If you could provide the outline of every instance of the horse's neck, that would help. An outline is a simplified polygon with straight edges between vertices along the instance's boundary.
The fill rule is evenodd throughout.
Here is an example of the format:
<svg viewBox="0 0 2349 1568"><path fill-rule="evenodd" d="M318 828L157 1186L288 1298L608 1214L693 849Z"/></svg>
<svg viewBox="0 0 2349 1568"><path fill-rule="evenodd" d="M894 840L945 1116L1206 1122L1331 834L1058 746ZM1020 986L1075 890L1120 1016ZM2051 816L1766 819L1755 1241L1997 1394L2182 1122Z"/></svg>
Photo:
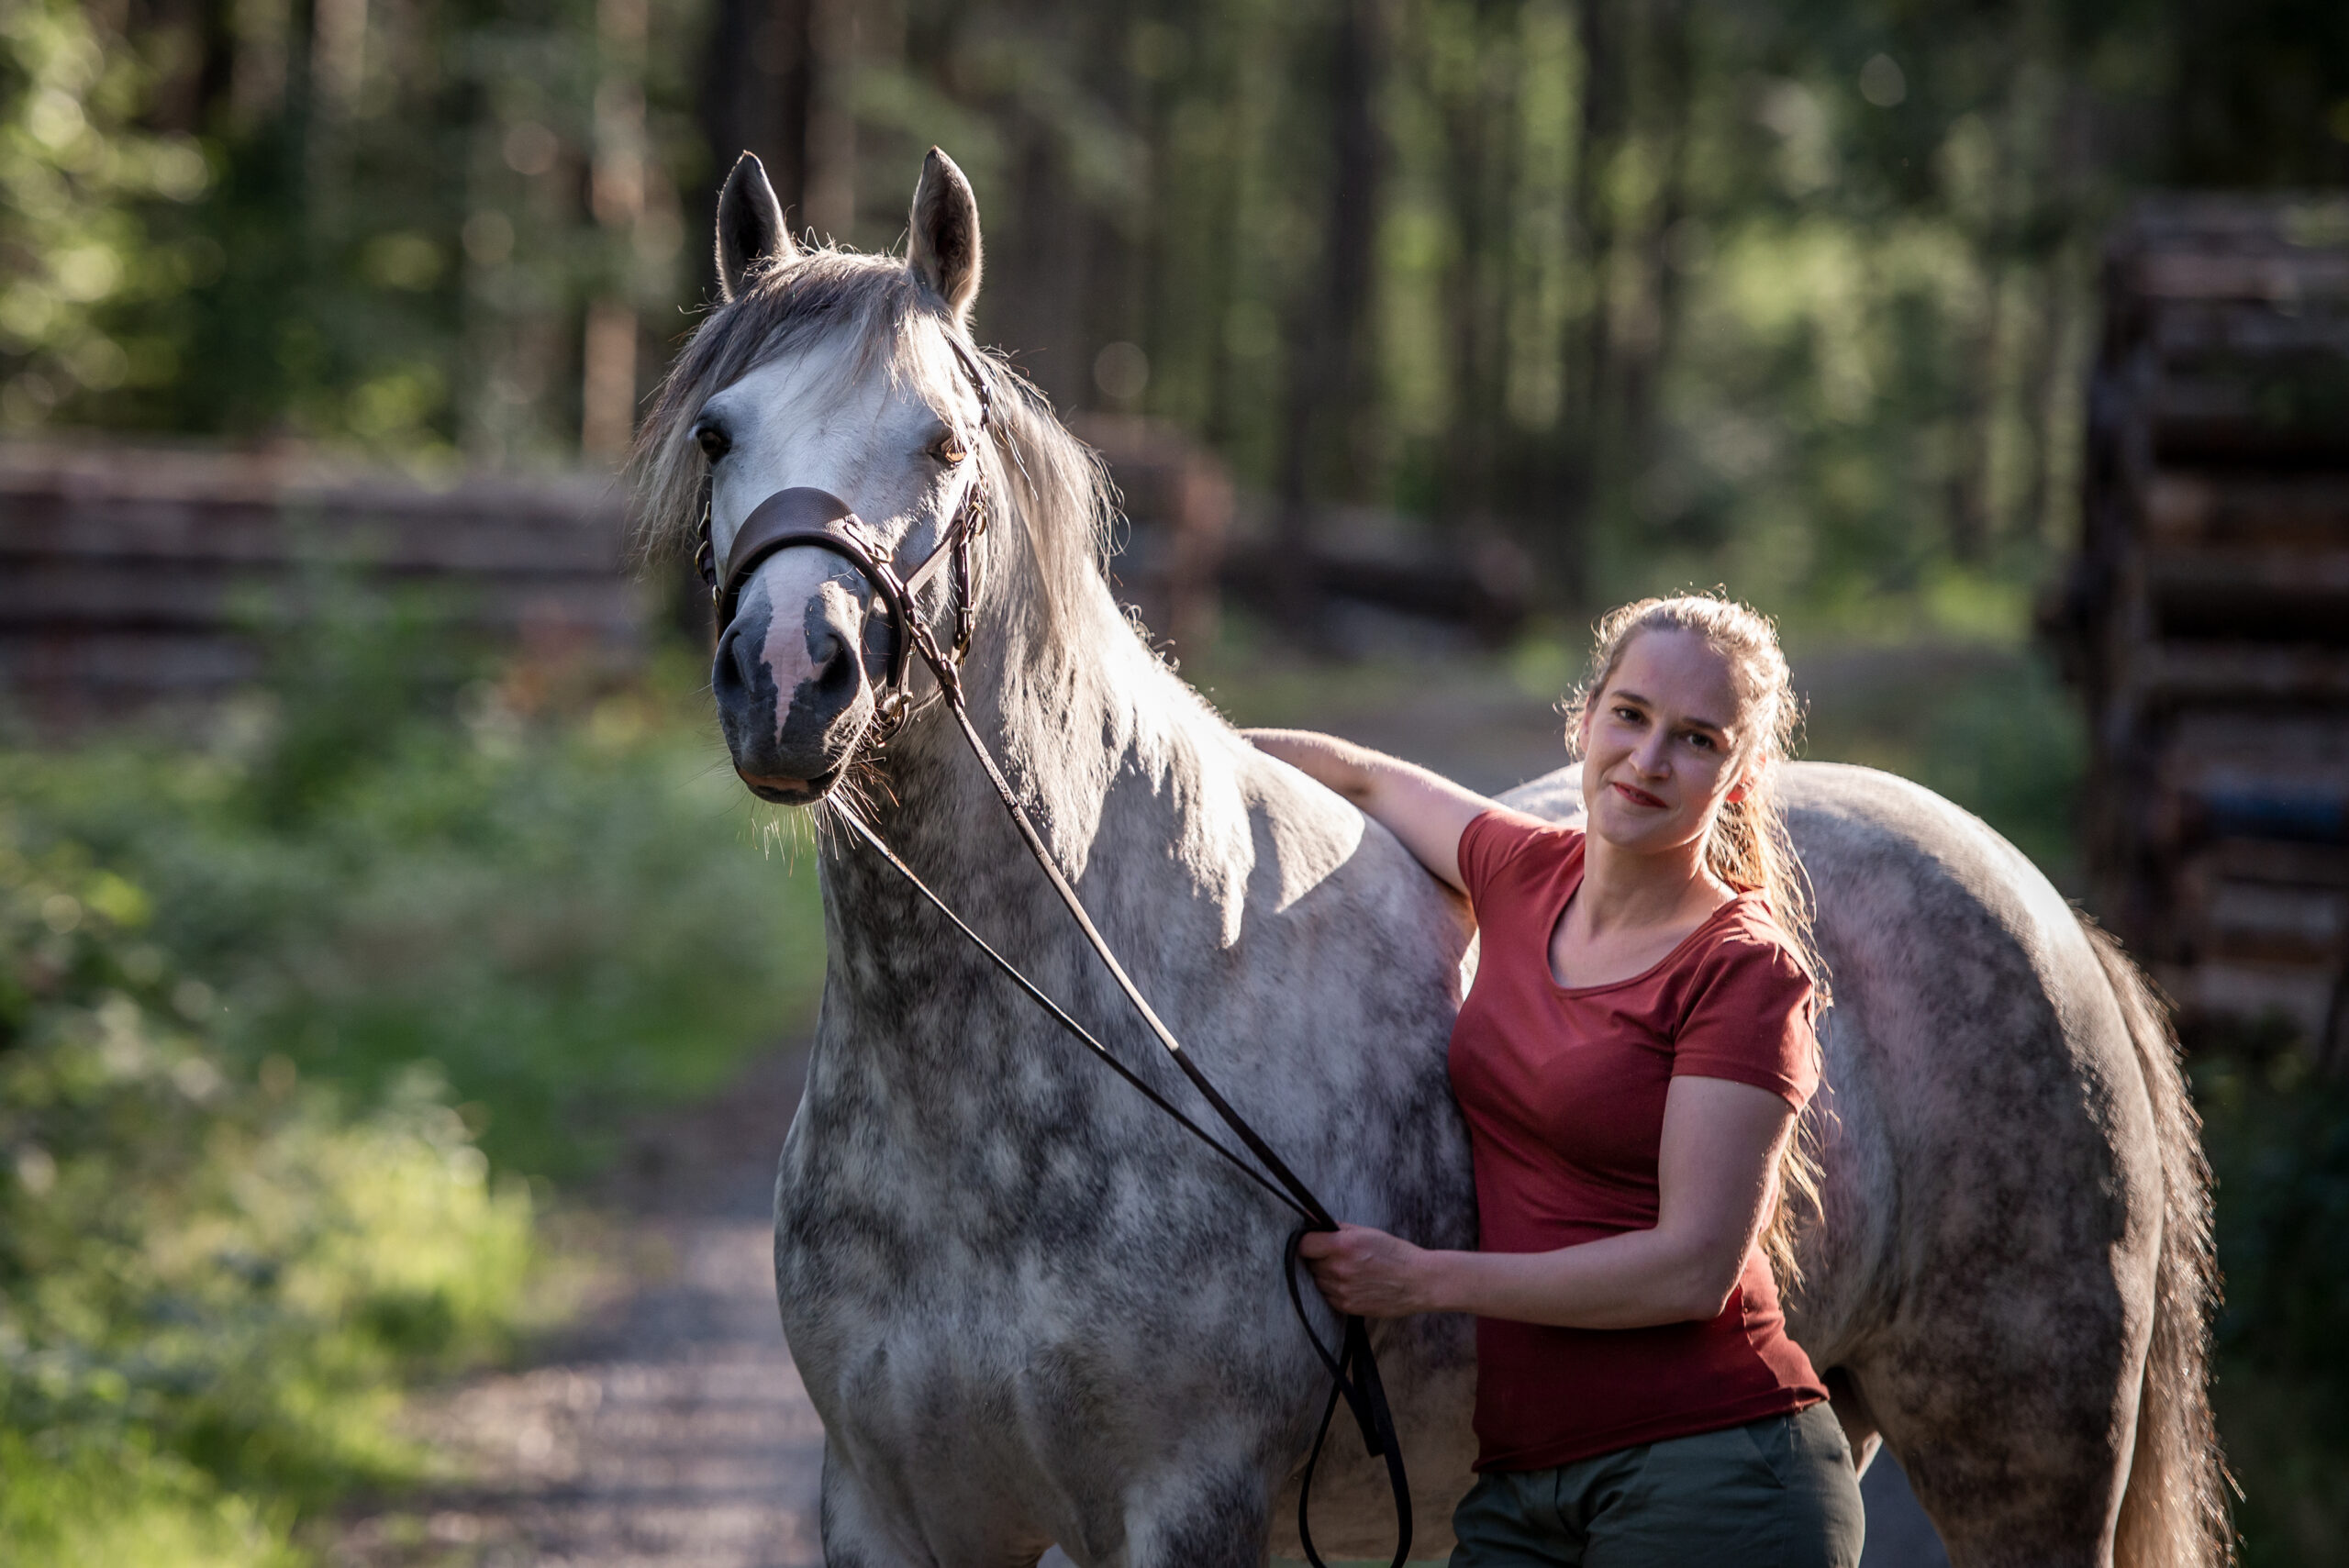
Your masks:
<svg viewBox="0 0 2349 1568"><path fill-rule="evenodd" d="M1013 643L976 653L966 684L973 720L1066 876L1112 902L1091 912L1114 939L1123 911L1146 905L1152 884L1195 906L1204 864L1212 877L1214 852L1201 845L1237 811L1226 731L1119 620L1104 592L1099 605L1072 607L1085 617L1081 655L1031 654ZM1074 951L1083 937L1052 895L951 714L933 703L892 747L870 794L870 819L933 890L1017 961L1047 962ZM943 920L867 847L839 834L826 871L850 982L893 973L911 933L942 930ZM963 967L985 962L959 937L916 944L934 961ZM1238 897L1245 866L1217 902Z"/></svg>

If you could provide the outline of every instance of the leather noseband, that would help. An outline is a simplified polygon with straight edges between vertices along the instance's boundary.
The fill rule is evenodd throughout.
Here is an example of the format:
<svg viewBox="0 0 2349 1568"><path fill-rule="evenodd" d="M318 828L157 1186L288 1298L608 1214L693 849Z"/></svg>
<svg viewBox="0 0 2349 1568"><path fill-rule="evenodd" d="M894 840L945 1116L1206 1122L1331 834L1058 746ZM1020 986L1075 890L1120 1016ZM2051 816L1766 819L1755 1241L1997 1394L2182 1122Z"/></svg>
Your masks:
<svg viewBox="0 0 2349 1568"><path fill-rule="evenodd" d="M729 549L725 570L715 590L716 622L721 629L735 619L740 589L768 558L787 548L807 547L827 550L846 559L870 584L884 604L894 632L885 691L903 692L909 672L913 640L905 634L907 605L916 587L943 558L935 550L909 582L900 578L890 557L877 546L848 504L822 489L793 486L772 494L747 516Z"/></svg>

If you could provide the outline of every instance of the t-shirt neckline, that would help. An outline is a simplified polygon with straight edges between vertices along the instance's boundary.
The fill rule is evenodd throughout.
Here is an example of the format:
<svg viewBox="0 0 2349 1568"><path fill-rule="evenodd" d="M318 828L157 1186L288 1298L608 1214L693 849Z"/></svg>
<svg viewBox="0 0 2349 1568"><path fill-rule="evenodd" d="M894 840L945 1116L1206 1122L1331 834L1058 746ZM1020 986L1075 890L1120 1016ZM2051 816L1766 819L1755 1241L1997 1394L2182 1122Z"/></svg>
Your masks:
<svg viewBox="0 0 2349 1568"><path fill-rule="evenodd" d="M1553 992L1562 996L1587 996L1645 982L1666 971L1709 927L1751 897L1758 895L1758 889L1739 889L1653 963L1632 976L1587 985L1565 985L1559 983L1549 957L1550 946L1569 903L1584 879L1586 867L1587 834L1586 829L1573 847L1575 864L1573 875L1541 930L1539 954L1541 972Z"/></svg>

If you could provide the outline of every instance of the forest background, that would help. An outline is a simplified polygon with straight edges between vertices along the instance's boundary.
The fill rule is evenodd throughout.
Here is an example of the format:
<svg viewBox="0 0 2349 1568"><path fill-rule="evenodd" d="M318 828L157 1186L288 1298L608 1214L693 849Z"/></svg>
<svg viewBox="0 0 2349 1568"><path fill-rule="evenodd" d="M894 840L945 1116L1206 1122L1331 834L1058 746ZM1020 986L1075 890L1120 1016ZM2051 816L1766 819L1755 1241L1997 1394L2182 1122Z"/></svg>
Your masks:
<svg viewBox="0 0 2349 1568"><path fill-rule="evenodd" d="M609 462L626 445L633 411L711 291L706 236L715 187L739 148L763 156L795 224L871 249L896 241L921 150L945 145L979 190L991 264L976 322L1068 411L1143 409L1197 432L1301 530L1335 504L1390 508L1464 546L1497 537L1531 557L1550 604L1579 610L1656 581L1722 581L1774 609L1865 631L2014 619L2071 522L2099 239L2136 191L2155 184L2338 188L2349 180L2349 17L2324 0L2055 0L2037 5L1827 0L1698 6L1669 0L1171 0L1127 6L818 0L10 0L0 30L0 429L70 426L342 443L425 465Z"/></svg>
<svg viewBox="0 0 2349 1568"><path fill-rule="evenodd" d="M1591 610L1644 590L1721 583L1782 617L1803 670L1908 670L1839 709L1814 682L1813 751L1895 764L1987 815L2071 890L2079 725L2030 641L2031 605L2072 539L2100 239L2141 191L2169 185L2349 193L2349 10L2333 0L1148 0L1126 6L1024 0L0 0L0 437L294 442L417 471L618 469L638 406L712 292L706 242L715 188L739 149L762 154L796 225L868 249L896 244L921 151L944 145L978 189L990 262L976 323L1068 412L1147 413L1186 429L1230 464L1253 524L1292 539L1383 529L1520 576L1538 615L1494 676L1554 692ZM379 604L281 645L266 689L205 735L0 748L0 1530L28 1562L300 1561L323 1550L337 1497L428 1471L390 1421L401 1385L504 1353L549 1313L548 1217L608 1152L622 1107L707 1091L810 1002L811 884L743 851L763 832L712 775L686 652L664 653L635 687L544 704ZM2349 1098L2275 1040L2199 1057L2230 1283L2220 1392L2252 1562L2326 1562L2349 1527ZM1191 654L1235 714L1308 718L1333 690L1384 703L1397 687L1242 682L1230 649Z"/></svg>

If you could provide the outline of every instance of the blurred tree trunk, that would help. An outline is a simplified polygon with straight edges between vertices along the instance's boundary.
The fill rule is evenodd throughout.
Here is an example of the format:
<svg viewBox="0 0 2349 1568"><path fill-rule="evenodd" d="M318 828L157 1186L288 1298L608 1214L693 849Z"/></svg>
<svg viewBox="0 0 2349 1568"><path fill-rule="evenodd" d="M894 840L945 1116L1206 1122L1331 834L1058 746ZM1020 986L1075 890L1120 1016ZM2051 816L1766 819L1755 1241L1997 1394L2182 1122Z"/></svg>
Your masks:
<svg viewBox="0 0 2349 1568"><path fill-rule="evenodd" d="M1494 514L1508 355L1504 348L1512 224L1514 125L1518 64L1513 48L1517 6L1502 0L1476 0L1469 14L1471 59L1464 77L1437 90L1443 110L1448 186L1455 239L1454 261L1445 284L1452 389L1450 429L1445 443L1443 525L1472 532L1489 527Z"/></svg>
<svg viewBox="0 0 2349 1568"><path fill-rule="evenodd" d="M2001 354L2010 270L2006 226L1999 224L1982 240L1977 258L1984 297L1981 311L1968 336L1962 362L1965 383L1960 394L1959 456L1950 480L1949 542L1953 555L1962 562L1977 563L1987 558L1993 532L1991 476L2000 402Z"/></svg>
<svg viewBox="0 0 2349 1568"><path fill-rule="evenodd" d="M648 0L598 0L597 37L600 73L596 94L590 173L590 209L605 238L606 286L586 306L582 331L580 447L590 462L615 465L623 461L633 438L638 400L640 325L637 311L637 228L645 210L647 143L643 83L649 21Z"/></svg>
<svg viewBox="0 0 2349 1568"><path fill-rule="evenodd" d="M718 0L705 61L699 106L701 126L712 156L708 175L691 207L689 239L697 242L714 231L716 201L727 175L742 150L761 158L790 224L796 228L807 223L809 120L818 60L812 31L817 0Z"/></svg>
<svg viewBox="0 0 2349 1568"><path fill-rule="evenodd" d="M1581 274L1583 308L1568 315L1557 351L1561 359L1559 412L1546 461L1526 465L1540 477L1529 543L1564 602L1584 608L1594 592L1590 562L1598 521L1633 502L1655 457L1662 376L1675 339L1682 291L1672 258L1675 228L1687 214L1690 148L1687 128L1698 86L1689 18L1679 0L1583 0L1575 15L1582 68L1579 137L1568 201L1569 266Z"/></svg>
<svg viewBox="0 0 2349 1568"><path fill-rule="evenodd" d="M1309 636L1320 612L1319 586L1310 571L1315 501L1327 494L1359 498L1367 464L1363 436L1365 412L1375 405L1375 389L1366 384L1372 367L1366 339L1375 284L1383 153L1374 104L1382 51L1374 0L1341 0L1333 16L1327 42L1328 212L1319 266L1298 281L1285 339L1287 354L1276 477L1279 537L1291 563L1283 584L1292 629Z"/></svg>
<svg viewBox="0 0 2349 1568"><path fill-rule="evenodd" d="M2077 428L2063 411L2078 392L2071 353L2076 302L2086 294L2076 236L2083 228L2084 183L2089 165L2095 103L2083 86L2072 80L2064 87L2050 143L2047 176L2052 184L2043 228L2050 240L2039 261L2040 302L2026 384L2024 418L2030 469L2021 524L2031 543L2055 538L2053 495L2058 463L2054 443L2077 439ZM2065 75L2070 78L2075 63L2065 59Z"/></svg>
<svg viewBox="0 0 2349 1568"><path fill-rule="evenodd" d="M820 239L850 240L857 221L857 125L854 95L861 44L859 0L807 0L809 76L804 107L803 221Z"/></svg>
<svg viewBox="0 0 2349 1568"><path fill-rule="evenodd" d="M1568 314L1563 335L1560 409L1549 515L1534 547L1567 604L1585 606L1591 591L1589 562L1593 520L1608 474L1602 465L1617 437L1610 421L1614 353L1609 299L1617 229L1609 183L1627 135L1630 99L1624 29L1626 0L1582 0L1576 18L1581 58L1580 131L1568 201L1569 265L1581 273L1583 308Z"/></svg>
<svg viewBox="0 0 2349 1568"><path fill-rule="evenodd" d="M1683 217L1687 177L1687 121L1692 111L1695 83L1689 21L1679 0L1640 0L1642 47L1640 154L1647 167L1632 232L1627 243L1625 342L1618 350L1624 484L1642 486L1655 458L1662 372L1671 350L1681 292L1669 256L1674 228Z"/></svg>

